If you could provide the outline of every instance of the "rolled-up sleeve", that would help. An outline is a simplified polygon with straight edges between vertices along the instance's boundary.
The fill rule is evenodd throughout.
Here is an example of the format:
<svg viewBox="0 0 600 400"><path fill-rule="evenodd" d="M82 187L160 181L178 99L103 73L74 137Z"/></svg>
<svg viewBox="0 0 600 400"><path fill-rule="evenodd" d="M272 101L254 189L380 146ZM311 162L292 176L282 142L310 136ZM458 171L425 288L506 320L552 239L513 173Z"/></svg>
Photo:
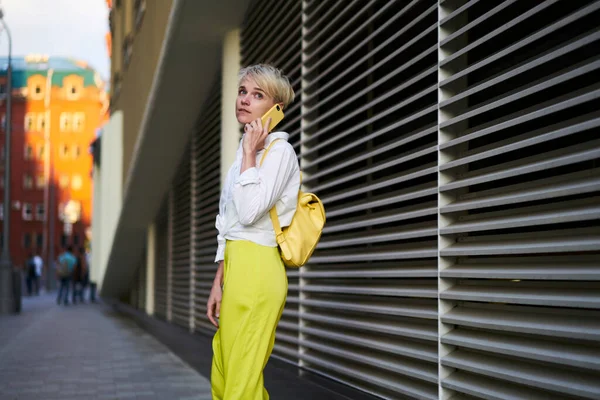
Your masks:
<svg viewBox="0 0 600 400"><path fill-rule="evenodd" d="M286 142L274 144L267 155L262 166L250 168L240 174L234 185L233 194L233 200L241 225L252 225L268 212L281 196L290 180L290 176L297 168L297 159L294 151L290 144Z"/></svg>
<svg viewBox="0 0 600 400"><path fill-rule="evenodd" d="M218 232L217 238L218 246L216 254L215 261L217 263L224 260L225 247L226 243L223 233L224 224L223 221L223 217L219 214L216 218L215 226Z"/></svg>

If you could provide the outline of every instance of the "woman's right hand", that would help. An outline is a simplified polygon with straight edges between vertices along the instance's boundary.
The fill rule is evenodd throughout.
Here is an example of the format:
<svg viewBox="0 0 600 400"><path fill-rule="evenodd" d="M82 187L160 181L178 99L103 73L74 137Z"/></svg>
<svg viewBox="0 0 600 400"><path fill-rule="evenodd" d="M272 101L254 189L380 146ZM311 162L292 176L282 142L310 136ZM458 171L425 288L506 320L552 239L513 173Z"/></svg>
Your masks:
<svg viewBox="0 0 600 400"><path fill-rule="evenodd" d="M221 262L218 269L217 278L214 282L207 302L207 316L211 323L218 329L219 327L216 318L219 318L220 314L220 310L222 298L222 289L220 276L219 272L223 273L222 272L223 266L223 262Z"/></svg>

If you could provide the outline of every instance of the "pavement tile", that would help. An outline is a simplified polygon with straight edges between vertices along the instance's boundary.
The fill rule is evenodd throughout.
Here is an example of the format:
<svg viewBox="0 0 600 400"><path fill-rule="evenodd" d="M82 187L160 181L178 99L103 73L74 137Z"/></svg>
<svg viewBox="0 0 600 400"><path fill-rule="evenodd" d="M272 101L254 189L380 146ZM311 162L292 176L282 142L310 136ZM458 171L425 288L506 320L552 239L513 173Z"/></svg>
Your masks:
<svg viewBox="0 0 600 400"><path fill-rule="evenodd" d="M24 298L22 313L16 316L0 316L0 400L37 400L102 399L169 400L174 399L201 400L210 399L210 382L191 368L135 323L101 304L87 304L65 307L57 306L52 295Z"/></svg>

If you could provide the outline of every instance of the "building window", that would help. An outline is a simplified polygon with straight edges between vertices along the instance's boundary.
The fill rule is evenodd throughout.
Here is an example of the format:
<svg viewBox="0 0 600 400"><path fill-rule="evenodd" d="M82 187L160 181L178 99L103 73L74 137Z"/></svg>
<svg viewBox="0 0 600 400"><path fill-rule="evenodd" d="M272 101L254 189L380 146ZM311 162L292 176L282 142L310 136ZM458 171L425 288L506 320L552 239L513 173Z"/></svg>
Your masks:
<svg viewBox="0 0 600 400"><path fill-rule="evenodd" d="M3 131L5 131L7 127L6 124L6 115L7 114L3 113L1 118L0 125L0 129Z"/></svg>
<svg viewBox="0 0 600 400"><path fill-rule="evenodd" d="M61 247L63 247L63 249L66 245L67 247L67 236L66 234L62 234L61 237Z"/></svg>
<svg viewBox="0 0 600 400"><path fill-rule="evenodd" d="M42 82L39 82L34 84L34 85L29 87L30 91L30 98L33 100L39 100L43 99L44 95L43 84Z"/></svg>
<svg viewBox="0 0 600 400"><path fill-rule="evenodd" d="M39 132L43 132L45 131L46 123L46 115L42 113L39 113L37 117L37 129Z"/></svg>
<svg viewBox="0 0 600 400"><path fill-rule="evenodd" d="M72 150L72 156L74 159L78 159L80 157L81 151L79 145L73 145Z"/></svg>
<svg viewBox="0 0 600 400"><path fill-rule="evenodd" d="M61 144L59 150L59 154L61 158L65 158L68 157L69 151L69 146L65 144Z"/></svg>
<svg viewBox="0 0 600 400"><path fill-rule="evenodd" d="M75 246L79 246L79 239L80 239L78 234L76 232L73 236L73 245Z"/></svg>
<svg viewBox="0 0 600 400"><path fill-rule="evenodd" d="M43 144L37 146L37 158L40 160L45 160L45 145Z"/></svg>
<svg viewBox="0 0 600 400"><path fill-rule="evenodd" d="M4 218L4 208L3 203L0 203L0 220L3 220ZM1 234L0 237L2 236Z"/></svg>
<svg viewBox="0 0 600 400"><path fill-rule="evenodd" d="M45 187L46 185L46 179L44 174L38 174L38 175L36 178L36 187L39 189L41 189Z"/></svg>
<svg viewBox="0 0 600 400"><path fill-rule="evenodd" d="M33 114L29 113L30 114L26 114L24 123L25 131L32 131L34 127L35 123L35 117Z"/></svg>
<svg viewBox="0 0 600 400"><path fill-rule="evenodd" d="M27 249L29 249L31 246L31 234L29 233L24 233L23 238L23 247Z"/></svg>
<svg viewBox="0 0 600 400"><path fill-rule="evenodd" d="M33 158L33 148L30 144L26 144L24 148L24 159L27 160L32 160Z"/></svg>
<svg viewBox="0 0 600 400"><path fill-rule="evenodd" d="M24 203L23 205L22 212L22 216L23 220L30 221L33 219L33 207L31 203Z"/></svg>
<svg viewBox="0 0 600 400"><path fill-rule="evenodd" d="M45 211L44 204L37 204L36 207L36 220L42 221L45 220Z"/></svg>
<svg viewBox="0 0 600 400"><path fill-rule="evenodd" d="M26 189L32 189L33 187L33 178L31 175L27 174L26 173L23 177L23 188Z"/></svg>
<svg viewBox="0 0 600 400"><path fill-rule="evenodd" d="M44 235L41 233L37 233L36 236L36 247L39 249L43 248L44 242Z"/></svg>
<svg viewBox="0 0 600 400"><path fill-rule="evenodd" d="M70 180L68 175L61 175L59 179L59 187L63 189L67 188L69 186L69 182Z"/></svg>
<svg viewBox="0 0 600 400"><path fill-rule="evenodd" d="M85 114L81 112L80 112L73 114L73 131L78 132L79 132L83 131L85 122Z"/></svg>
<svg viewBox="0 0 600 400"><path fill-rule="evenodd" d="M64 112L60 114L60 130L63 132L67 132L71 130L71 119L72 117L70 113Z"/></svg>
<svg viewBox="0 0 600 400"><path fill-rule="evenodd" d="M74 175L72 179L71 185L73 190L80 190L83 184L82 179L80 175Z"/></svg>
<svg viewBox="0 0 600 400"><path fill-rule="evenodd" d="M67 90L66 95L67 99L72 100L76 100L78 99L80 95L81 89L80 85L79 85L75 83L70 83L69 85L68 83L66 90Z"/></svg>

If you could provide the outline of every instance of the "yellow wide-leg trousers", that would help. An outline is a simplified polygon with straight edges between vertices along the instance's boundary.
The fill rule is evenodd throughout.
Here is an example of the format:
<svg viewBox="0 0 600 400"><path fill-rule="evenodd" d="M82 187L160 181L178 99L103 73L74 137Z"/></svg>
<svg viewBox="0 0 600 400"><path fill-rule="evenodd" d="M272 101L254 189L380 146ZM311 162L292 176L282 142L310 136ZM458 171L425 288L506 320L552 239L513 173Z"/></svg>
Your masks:
<svg viewBox="0 0 600 400"><path fill-rule="evenodd" d="M225 253L223 294L220 312L219 327L213 339L213 358L211 376L212 395L214 400L268 400L269 396L263 384L263 371L271 354L275 339L275 331L283 310L287 293L288 285L286 272L277 248L263 246L247 241L227 241Z"/></svg>

